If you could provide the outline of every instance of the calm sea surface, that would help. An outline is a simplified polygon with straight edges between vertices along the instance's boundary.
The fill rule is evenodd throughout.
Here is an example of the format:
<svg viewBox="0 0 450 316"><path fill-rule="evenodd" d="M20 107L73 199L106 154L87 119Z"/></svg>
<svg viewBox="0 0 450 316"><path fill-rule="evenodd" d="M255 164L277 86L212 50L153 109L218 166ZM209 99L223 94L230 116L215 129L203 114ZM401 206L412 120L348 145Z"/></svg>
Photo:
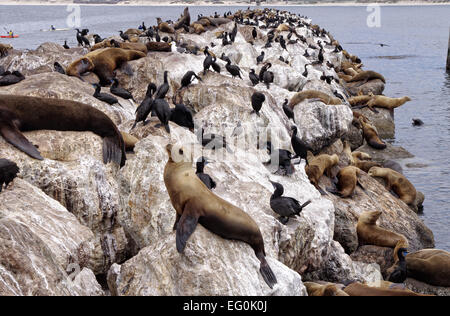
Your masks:
<svg viewBox="0 0 450 316"><path fill-rule="evenodd" d="M372 28L367 26L367 18L370 13L363 7L286 7L287 10L309 16L316 23L330 31L341 43L344 48L362 59L366 69L374 70L383 74L387 80L385 95L392 97L410 96L413 100L395 111L396 135L393 144L402 146L416 156L413 160L402 161L405 174L426 197L423 219L435 234L436 247L450 251L450 214L449 210L450 196L450 76L445 73L445 66L450 24L450 6L390 6L380 8L381 26ZM40 29L49 29L51 24L58 28L68 28L66 21L70 13L65 6L0 6L0 33L10 29L21 36L17 39L2 39L1 43L11 43L16 48L35 48L45 41L62 43L67 39L69 46L76 46L75 31L41 32ZM147 26L155 24L157 16L175 20L183 10L179 7L147 7L81 6L81 27L90 29L91 33L97 33L103 37L109 36L131 27L136 27L144 20ZM193 7L189 10L194 18L199 12L205 15L237 9L232 7ZM421 118L426 124L421 127L413 127L410 120L414 117ZM376 43L384 43L390 46L381 47ZM417 167L406 167L413 162Z"/></svg>

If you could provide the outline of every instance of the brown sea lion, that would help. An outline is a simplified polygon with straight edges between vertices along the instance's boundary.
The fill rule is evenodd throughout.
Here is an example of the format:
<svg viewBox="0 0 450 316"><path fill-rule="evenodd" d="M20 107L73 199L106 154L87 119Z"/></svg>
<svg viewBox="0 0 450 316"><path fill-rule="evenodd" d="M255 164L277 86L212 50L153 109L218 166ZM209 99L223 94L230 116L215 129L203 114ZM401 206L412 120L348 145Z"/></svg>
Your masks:
<svg viewBox="0 0 450 316"><path fill-rule="evenodd" d="M139 143L139 139L138 139L134 136L126 132L120 131L122 132L120 132L124 141L125 149L127 151L133 151L135 146L138 141Z"/></svg>
<svg viewBox="0 0 450 316"><path fill-rule="evenodd" d="M352 76L344 74L345 73L339 72L338 75L338 77L346 82L347 82L352 79Z"/></svg>
<svg viewBox="0 0 450 316"><path fill-rule="evenodd" d="M393 190L395 194L397 194L400 200L402 200L405 204L409 205L413 204L416 198L417 193L415 188L413 184L403 175L389 168L373 167L368 172L369 176L375 177L379 177L384 179L386 183L386 188L388 191Z"/></svg>
<svg viewBox="0 0 450 316"><path fill-rule="evenodd" d="M380 167L382 166L378 163L373 161L367 161L356 159L355 160L353 165L358 168L367 173L368 173L371 168L374 167Z"/></svg>
<svg viewBox="0 0 450 316"><path fill-rule="evenodd" d="M277 32L290 31L291 28L289 27L290 26L284 23L283 23L281 24L276 28L276 32Z"/></svg>
<svg viewBox="0 0 450 316"><path fill-rule="evenodd" d="M401 98L391 98L380 95L375 95L367 102L367 106L371 109L373 109L373 107L377 107L389 109L391 110L396 108L411 100L410 98L406 96Z"/></svg>
<svg viewBox="0 0 450 316"><path fill-rule="evenodd" d="M143 33L142 32L142 31L138 29L132 28L131 28L127 30L123 33L130 36L138 36Z"/></svg>
<svg viewBox="0 0 450 316"><path fill-rule="evenodd" d="M331 192L338 194L342 198L346 198L352 196L355 190L356 186L358 182L358 177L361 171L358 167L352 166L348 166L341 169L340 170L337 175L338 182L337 186L339 191L335 192Z"/></svg>
<svg viewBox="0 0 450 316"><path fill-rule="evenodd" d="M28 141L21 132L37 130L80 131L90 131L102 137L103 139L103 160L105 164L111 161L118 163L122 167L125 163L126 159L124 143L122 136L115 125L107 115L91 106L77 102L67 100L42 98L25 96L7 95L0 96L0 133L6 141L30 156L36 159L43 160L43 159L36 147Z"/></svg>
<svg viewBox="0 0 450 316"><path fill-rule="evenodd" d="M318 99L324 103L328 105L337 105L342 104L342 101L338 98L333 97L327 94L320 91L312 90L305 90L307 91L302 91L295 94L291 99L288 105L293 109L297 104L307 99Z"/></svg>
<svg viewBox="0 0 450 316"><path fill-rule="evenodd" d="M352 151L352 155L354 159L363 160L370 160L372 159L370 155L366 153L358 151L354 151L353 153Z"/></svg>
<svg viewBox="0 0 450 316"><path fill-rule="evenodd" d="M381 216L382 212L380 211L367 211L362 213L359 217L357 225L357 230L358 240L360 245L373 245L382 247L397 248L402 247L406 249L408 248L408 243L407 239L403 235L387 230L376 225L377 220ZM394 259L396 263L398 260L398 256L396 251L394 251Z"/></svg>
<svg viewBox="0 0 450 316"><path fill-rule="evenodd" d="M14 48L9 44L4 44L0 43L0 57L3 57L8 55L8 51Z"/></svg>
<svg viewBox="0 0 450 316"><path fill-rule="evenodd" d="M194 32L199 35L205 32L205 30L204 26L198 23L193 23Z"/></svg>
<svg viewBox="0 0 450 316"><path fill-rule="evenodd" d="M349 296L348 294L341 290L334 284L330 283L326 284L321 284L313 282L305 282L303 283L307 290L308 294L308 296Z"/></svg>
<svg viewBox="0 0 450 316"><path fill-rule="evenodd" d="M363 135L369 146L375 149L385 149L387 146L379 137L373 126L367 122L361 117L358 120L363 131Z"/></svg>
<svg viewBox="0 0 450 316"><path fill-rule="evenodd" d="M393 289L389 289L382 287L373 287L359 283L360 282L356 282L349 285L342 290L350 296L430 296L421 294L408 290Z"/></svg>
<svg viewBox="0 0 450 316"><path fill-rule="evenodd" d="M419 281L436 286L446 287L450 287L450 253L446 251L437 249L423 249L416 252L408 254L406 257L408 276Z"/></svg>
<svg viewBox="0 0 450 316"><path fill-rule="evenodd" d="M351 106L366 105L372 98L372 96L368 95L363 95L359 96L355 96L348 99L348 103L349 102Z"/></svg>
<svg viewBox="0 0 450 316"><path fill-rule="evenodd" d="M179 20L174 24L174 29L177 30L183 27L184 26L189 26L190 24L191 19L188 6L184 10L183 14Z"/></svg>
<svg viewBox="0 0 450 316"><path fill-rule="evenodd" d="M94 51L103 48L113 47L131 50L135 50L140 51L146 54L147 54L148 50L145 44L141 43L121 42L119 42L113 39L109 40L105 40L101 42L94 45L91 49L91 51Z"/></svg>
<svg viewBox="0 0 450 316"><path fill-rule="evenodd" d="M166 22L163 22L158 16L157 21L159 31L163 32L168 33L174 34L175 33L175 29Z"/></svg>
<svg viewBox="0 0 450 316"><path fill-rule="evenodd" d="M258 226L250 216L239 208L222 199L209 190L206 186L198 177L192 167L193 159L192 155L185 147L170 144L166 146L169 158L164 170L164 180L171 202L177 213L174 229L176 229L176 244L178 252L182 253L190 236L194 231L198 223L210 231L226 239L240 240L251 246L260 262L260 272L268 286L272 288L277 282L276 278L266 260L263 238Z"/></svg>
<svg viewBox="0 0 450 316"><path fill-rule="evenodd" d="M109 85L114 77L115 77L114 70L122 66L129 61L138 59L146 56L146 54L140 51L117 48L104 48L89 53L71 63L66 70L66 74L70 76L75 76L83 80L81 75L87 72L94 72L100 79L100 83L103 85Z"/></svg>
<svg viewBox="0 0 450 316"><path fill-rule="evenodd" d="M319 180L326 171L327 176L331 178L331 169L339 163L339 158L336 154L330 155L326 154L322 154L310 160L308 165L305 167L305 171L311 183L322 193L322 191L319 186Z"/></svg>
<svg viewBox="0 0 450 316"><path fill-rule="evenodd" d="M147 42L146 45L148 51L167 52L171 52L171 43L161 42Z"/></svg>
<svg viewBox="0 0 450 316"><path fill-rule="evenodd" d="M376 79L380 79L384 83L386 83L385 78L380 74L376 72L372 71L364 71L360 73L359 73L350 80L347 82L352 82L363 81L363 83L365 83L370 80Z"/></svg>

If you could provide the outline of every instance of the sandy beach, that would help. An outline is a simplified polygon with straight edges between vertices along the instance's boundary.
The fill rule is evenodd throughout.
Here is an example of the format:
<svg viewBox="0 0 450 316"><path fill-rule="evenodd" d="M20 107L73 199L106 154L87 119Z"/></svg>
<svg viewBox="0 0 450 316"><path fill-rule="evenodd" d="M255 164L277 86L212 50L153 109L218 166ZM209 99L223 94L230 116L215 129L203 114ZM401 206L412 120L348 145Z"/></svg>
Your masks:
<svg viewBox="0 0 450 316"><path fill-rule="evenodd" d="M450 1L444 2L431 2L433 3L422 1L403 1L396 3L381 3L377 2L371 3L364 3L346 2L336 3L328 2L316 4L303 4L287 3L284 1L277 1L279 2L262 3L260 7L289 6L293 7L297 6L301 7L326 6L334 6L338 7L353 6L367 6L372 4L376 4L382 6L427 6L446 5L450 5ZM228 1L225 3L214 3L203 1L196 1L192 3L186 3L183 1L162 1L158 2L138 1L124 1L117 4L79 4L83 6L159 6L215 6L219 7L224 6L240 6L247 7L251 4L247 2L239 1ZM68 5L74 3L71 1L59 1L55 2L41 1L13 1L0 0L0 5ZM256 6L253 2L250 6Z"/></svg>

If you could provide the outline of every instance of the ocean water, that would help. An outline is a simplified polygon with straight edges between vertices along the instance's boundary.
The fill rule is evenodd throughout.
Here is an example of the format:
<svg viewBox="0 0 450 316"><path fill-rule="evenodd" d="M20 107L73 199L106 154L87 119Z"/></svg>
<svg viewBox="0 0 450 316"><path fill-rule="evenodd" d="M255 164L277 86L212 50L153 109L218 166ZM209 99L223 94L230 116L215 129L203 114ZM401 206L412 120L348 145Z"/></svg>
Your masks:
<svg viewBox="0 0 450 316"><path fill-rule="evenodd" d="M325 28L351 53L360 56L367 70L374 70L383 74L387 80L386 88L384 94L391 97L410 96L412 101L395 110L396 136L390 142L403 147L415 155L415 158L399 162L403 165L405 175L426 197L422 218L435 234L436 247L450 251L450 214L449 210L450 198L450 166L449 162L450 146L450 75L446 74L445 68L450 22L450 6L382 6L379 11L379 27L368 27L367 18L373 12L368 12L365 6L359 7L287 7L283 9L310 17L317 24ZM54 42L63 43L66 39L70 47L76 45L75 31L41 32L40 29L49 29L51 24L58 28L66 28L68 18L71 13L66 6L0 6L0 33L10 29L21 37L14 39L1 39L1 43L11 43L16 48L25 48L34 49L44 42ZM80 6L81 27L90 29L91 33L97 33L103 37L109 36L131 27L137 27L143 20L147 26L155 24L157 17L176 20L182 12L182 7L166 7ZM190 11L193 18L200 13L207 15L212 14L216 11L221 14L227 10L236 11L234 7L191 7ZM421 127L413 127L411 123L412 118L421 118L426 124ZM382 47L378 43L390 45Z"/></svg>

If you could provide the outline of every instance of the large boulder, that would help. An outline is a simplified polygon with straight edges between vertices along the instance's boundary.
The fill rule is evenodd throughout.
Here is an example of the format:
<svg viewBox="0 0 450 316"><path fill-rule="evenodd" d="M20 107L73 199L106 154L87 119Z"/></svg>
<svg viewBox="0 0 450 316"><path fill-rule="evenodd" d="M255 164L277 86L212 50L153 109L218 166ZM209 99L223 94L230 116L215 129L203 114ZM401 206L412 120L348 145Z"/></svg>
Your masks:
<svg viewBox="0 0 450 316"><path fill-rule="evenodd" d="M93 266L92 259L95 245L93 233L86 227L81 225L73 215L57 202L46 195L37 188L20 179L16 179L11 186L0 194L0 269L0 295L99 295L103 293L92 271L84 267ZM83 274L79 275L81 268L83 268Z"/></svg>

